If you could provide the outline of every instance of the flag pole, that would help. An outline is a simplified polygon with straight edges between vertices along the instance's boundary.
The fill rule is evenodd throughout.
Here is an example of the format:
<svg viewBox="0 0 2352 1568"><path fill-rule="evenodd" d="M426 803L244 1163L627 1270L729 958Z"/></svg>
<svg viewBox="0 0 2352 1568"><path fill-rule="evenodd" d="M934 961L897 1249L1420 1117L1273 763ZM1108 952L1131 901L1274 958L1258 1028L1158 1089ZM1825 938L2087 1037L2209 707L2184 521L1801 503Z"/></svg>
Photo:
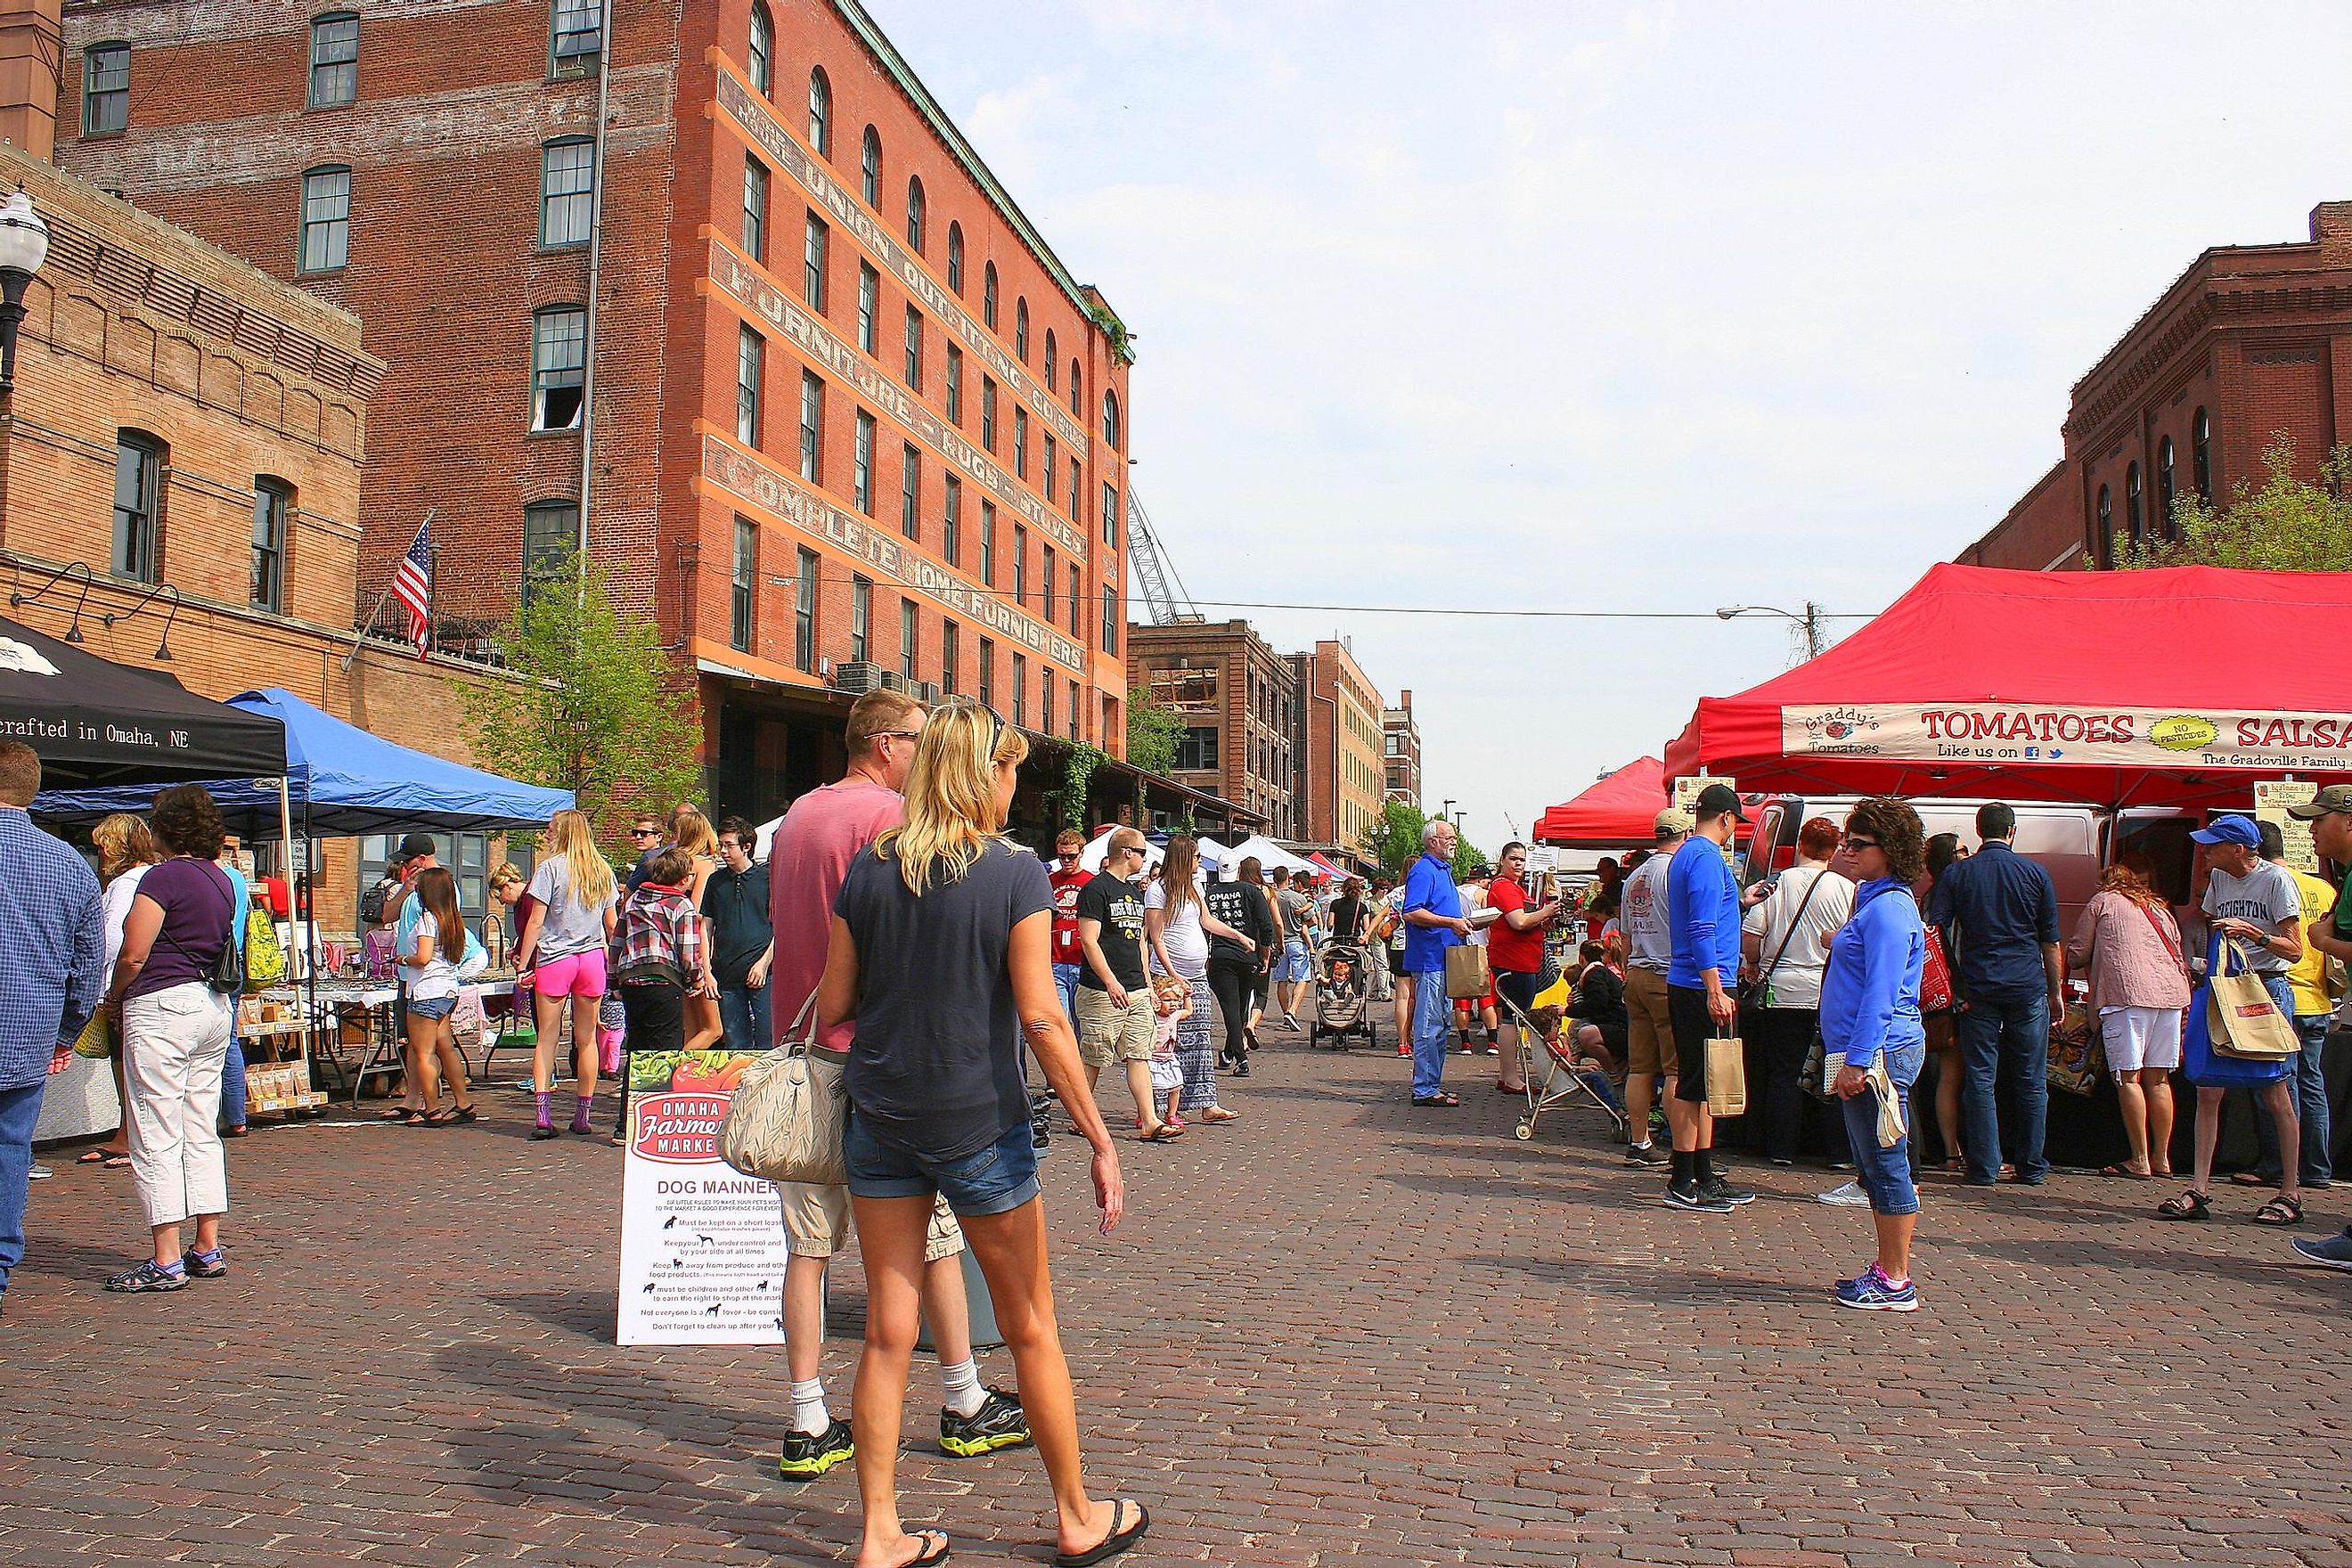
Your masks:
<svg viewBox="0 0 2352 1568"><path fill-rule="evenodd" d="M340 668L347 674L366 637L373 629L383 605L390 595L389 588L380 592L366 618L356 627L352 643L341 661ZM429 508L422 527L429 530L430 523L437 514L437 507Z"/></svg>

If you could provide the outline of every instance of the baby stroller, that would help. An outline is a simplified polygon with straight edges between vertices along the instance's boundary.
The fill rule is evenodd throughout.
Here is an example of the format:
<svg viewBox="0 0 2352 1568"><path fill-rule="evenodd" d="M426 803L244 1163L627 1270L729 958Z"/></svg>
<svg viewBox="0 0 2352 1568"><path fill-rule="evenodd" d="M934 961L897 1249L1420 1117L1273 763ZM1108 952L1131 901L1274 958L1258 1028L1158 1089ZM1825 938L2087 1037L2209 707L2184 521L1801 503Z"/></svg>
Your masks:
<svg viewBox="0 0 2352 1568"><path fill-rule="evenodd" d="M1522 1079L1527 1087L1528 1114L1515 1127L1519 1141L1532 1140L1542 1111L1578 1102L1589 1103L1605 1111L1621 1136L1628 1124L1627 1112L1612 1084L1596 1068L1578 1059L1571 1038L1563 1038L1564 1008L1540 1005L1531 1014L1520 1009L1507 994L1497 994L1496 1001L1518 1028Z"/></svg>
<svg viewBox="0 0 2352 1568"><path fill-rule="evenodd" d="M1309 1027L1309 1047L1318 1047L1327 1038L1333 1042L1332 1048L1348 1048L1352 1040L1360 1037L1368 1047L1378 1044L1370 1005L1370 987L1361 950L1353 943L1333 942L1318 950L1313 957L1316 1005Z"/></svg>

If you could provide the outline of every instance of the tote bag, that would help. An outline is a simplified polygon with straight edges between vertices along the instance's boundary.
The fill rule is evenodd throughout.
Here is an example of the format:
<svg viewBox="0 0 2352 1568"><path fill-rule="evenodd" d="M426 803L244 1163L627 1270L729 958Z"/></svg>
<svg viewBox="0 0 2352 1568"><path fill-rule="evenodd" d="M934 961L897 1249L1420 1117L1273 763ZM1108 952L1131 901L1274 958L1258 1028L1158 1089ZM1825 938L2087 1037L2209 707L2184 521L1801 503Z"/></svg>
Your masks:
<svg viewBox="0 0 2352 1568"><path fill-rule="evenodd" d="M2257 1088L2285 1077L2290 1066L2288 1059L2258 1060L2224 1056L2214 1049L2209 1026L2212 991L2210 984L2199 987L2190 1001L2183 1025L2183 1071L2192 1084L2201 1088Z"/></svg>
<svg viewBox="0 0 2352 1568"><path fill-rule="evenodd" d="M742 1073L719 1131L719 1153L727 1164L746 1174L767 1180L820 1185L844 1185L847 1180L844 1150L847 1101L841 1064L812 1053L815 1037L815 994L813 991L789 1027L784 1041L759 1058Z"/></svg>
<svg viewBox="0 0 2352 1568"><path fill-rule="evenodd" d="M1744 1043L1738 1036L1717 1036L1706 1041L1706 1100L1710 1112L1717 1117L1744 1116L1748 1107Z"/></svg>
<svg viewBox="0 0 2352 1568"><path fill-rule="evenodd" d="M2210 984L2208 1029L2213 1049L2223 1056L2263 1061L2282 1061L2297 1057L2303 1047L2294 1023L2282 1013L2260 976L2252 972L2235 943L2224 942L2220 964Z"/></svg>
<svg viewBox="0 0 2352 1568"><path fill-rule="evenodd" d="M1494 988L1488 950L1484 944L1464 943L1445 949L1445 994L1452 1000L1482 999Z"/></svg>

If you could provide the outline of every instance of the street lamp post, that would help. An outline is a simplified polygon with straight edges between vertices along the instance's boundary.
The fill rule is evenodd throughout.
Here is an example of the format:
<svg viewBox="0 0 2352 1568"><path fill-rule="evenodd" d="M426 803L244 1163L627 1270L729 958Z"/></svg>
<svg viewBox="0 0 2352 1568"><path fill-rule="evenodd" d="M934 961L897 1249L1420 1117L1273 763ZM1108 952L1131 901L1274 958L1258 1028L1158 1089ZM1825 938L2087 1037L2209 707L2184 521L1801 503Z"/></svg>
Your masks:
<svg viewBox="0 0 2352 1568"><path fill-rule="evenodd" d="M48 227L35 209L28 195L21 186L0 207L0 398L13 395L15 361L21 324L26 313L23 299L31 281L45 261L49 243Z"/></svg>
<svg viewBox="0 0 2352 1568"><path fill-rule="evenodd" d="M1817 603L1808 600L1801 614L1769 605L1730 605L1718 608L1715 613L1717 618L1727 621L1743 616L1760 615L1775 616L1790 621L1803 629L1807 658L1819 657L1825 649L1822 630L1822 613Z"/></svg>

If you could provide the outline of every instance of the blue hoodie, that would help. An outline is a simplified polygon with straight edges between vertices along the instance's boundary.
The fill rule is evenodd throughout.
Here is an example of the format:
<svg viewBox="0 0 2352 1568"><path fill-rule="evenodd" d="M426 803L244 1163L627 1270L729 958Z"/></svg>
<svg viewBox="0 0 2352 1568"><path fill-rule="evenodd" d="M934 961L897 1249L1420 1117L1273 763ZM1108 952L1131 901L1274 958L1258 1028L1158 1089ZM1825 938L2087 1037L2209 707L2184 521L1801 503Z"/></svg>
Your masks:
<svg viewBox="0 0 2352 1568"><path fill-rule="evenodd" d="M1848 1065L1865 1069L1883 1053L1924 1049L1924 1030L1918 1007L1925 952L1924 923L1908 885L1886 877L1864 882L1856 891L1853 913L1832 940L1822 980L1819 1019L1826 1052L1843 1053Z"/></svg>
<svg viewBox="0 0 2352 1568"><path fill-rule="evenodd" d="M1720 846L1703 835L1694 833L1676 849L1667 871L1668 917L1672 952L1667 977L1670 984L1693 989L1705 987L1704 971L1712 967L1726 992L1734 988L1740 959L1742 928L1738 888Z"/></svg>

